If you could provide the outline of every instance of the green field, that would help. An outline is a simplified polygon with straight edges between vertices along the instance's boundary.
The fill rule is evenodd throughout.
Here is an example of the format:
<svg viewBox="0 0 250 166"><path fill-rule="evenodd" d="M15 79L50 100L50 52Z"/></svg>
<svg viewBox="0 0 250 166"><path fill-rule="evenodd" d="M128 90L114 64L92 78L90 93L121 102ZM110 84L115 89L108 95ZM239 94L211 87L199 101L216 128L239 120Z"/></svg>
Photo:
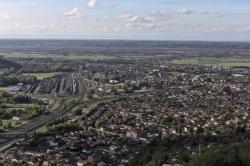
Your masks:
<svg viewBox="0 0 250 166"><path fill-rule="evenodd" d="M96 55L91 55L73 54L66 55L56 54L50 54L40 53L42 54L36 53L32 53L28 54L22 53L8 53L10 54L5 54L4 57L9 58L27 58L40 59L44 59L48 58L64 60L94 60L92 61L99 60L109 60L118 58L127 59L136 59L141 58L139 59L149 58L162 57L166 55L132 55L134 54L123 56L125 55L119 56L111 56L98 54Z"/></svg>
<svg viewBox="0 0 250 166"><path fill-rule="evenodd" d="M131 60L132 59L143 59L152 58L163 57L166 55L125 55L127 56L124 55L122 56L118 56L119 58Z"/></svg>
<svg viewBox="0 0 250 166"><path fill-rule="evenodd" d="M6 72L10 70L4 68L0 68L0 75L4 74Z"/></svg>
<svg viewBox="0 0 250 166"><path fill-rule="evenodd" d="M108 56L98 55L92 55L94 56L86 55L88 56L84 55L70 55L68 56L64 56L65 59L69 59L70 61L70 59L77 60L101 60L114 59L115 57Z"/></svg>
<svg viewBox="0 0 250 166"><path fill-rule="evenodd" d="M239 59L233 58L209 58L200 57L196 58L186 58L173 60L172 63L177 64L186 64L199 65L216 66L234 67L250 67L250 59L242 58L237 58Z"/></svg>
<svg viewBox="0 0 250 166"><path fill-rule="evenodd" d="M11 58L40 58L44 59L45 58L49 58L65 60L101 60L110 59L114 59L115 57L100 55L80 55L74 54L66 55L44 54L32 54L12 53L10 54L4 55L4 57Z"/></svg>
<svg viewBox="0 0 250 166"><path fill-rule="evenodd" d="M1 120L2 123L0 127L1 129L5 128L14 127L19 124L18 123L16 120L9 119L11 120ZM5 126L7 127L4 127Z"/></svg>
<svg viewBox="0 0 250 166"><path fill-rule="evenodd" d="M2 93L6 91L7 89L7 87L0 87L0 93Z"/></svg>
<svg viewBox="0 0 250 166"><path fill-rule="evenodd" d="M39 106L40 105L32 104L26 104L20 103L22 104L18 103L20 104L5 104L6 107L11 108L20 108L33 107Z"/></svg>
<svg viewBox="0 0 250 166"><path fill-rule="evenodd" d="M57 73L25 73L21 75L30 75L34 76L39 80L43 80L44 78L48 78L52 77Z"/></svg>
<svg viewBox="0 0 250 166"><path fill-rule="evenodd" d="M0 75L2 75L3 74L5 70L0 68Z"/></svg>

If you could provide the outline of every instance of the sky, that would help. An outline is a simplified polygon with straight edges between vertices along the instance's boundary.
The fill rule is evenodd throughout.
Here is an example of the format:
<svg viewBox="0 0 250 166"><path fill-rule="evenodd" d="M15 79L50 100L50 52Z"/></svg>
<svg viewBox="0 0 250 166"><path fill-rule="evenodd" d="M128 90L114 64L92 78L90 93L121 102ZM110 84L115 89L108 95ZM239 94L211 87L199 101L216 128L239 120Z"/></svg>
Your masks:
<svg viewBox="0 0 250 166"><path fill-rule="evenodd" d="M0 38L31 38L54 39L102 39L161 40L186 40L229 41L250 41L250 0L0 0Z"/></svg>

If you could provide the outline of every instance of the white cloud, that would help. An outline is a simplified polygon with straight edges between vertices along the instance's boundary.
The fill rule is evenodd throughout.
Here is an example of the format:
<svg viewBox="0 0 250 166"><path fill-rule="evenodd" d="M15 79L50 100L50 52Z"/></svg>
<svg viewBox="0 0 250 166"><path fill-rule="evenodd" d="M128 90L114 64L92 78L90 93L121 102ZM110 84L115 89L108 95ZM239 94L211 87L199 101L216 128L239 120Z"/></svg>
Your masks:
<svg viewBox="0 0 250 166"><path fill-rule="evenodd" d="M73 9L63 15L71 19L82 18L83 16L83 15L79 9L77 8L75 8Z"/></svg>
<svg viewBox="0 0 250 166"><path fill-rule="evenodd" d="M158 25L155 23L148 23L150 24L145 24L144 27L148 29L153 29L158 28Z"/></svg>
<svg viewBox="0 0 250 166"><path fill-rule="evenodd" d="M224 16L220 15L222 14L216 13L213 15L217 18L222 18Z"/></svg>
<svg viewBox="0 0 250 166"><path fill-rule="evenodd" d="M221 18L224 16L221 14L216 12L212 12L206 11L201 13L202 14L209 15L213 16L217 18Z"/></svg>
<svg viewBox="0 0 250 166"><path fill-rule="evenodd" d="M45 25L33 24L28 25L24 26L24 31L47 31L49 28Z"/></svg>
<svg viewBox="0 0 250 166"><path fill-rule="evenodd" d="M2 19L7 20L11 18L11 16L8 12L4 11L0 11L0 19Z"/></svg>
<svg viewBox="0 0 250 166"><path fill-rule="evenodd" d="M93 8L96 7L97 1L95 0L89 0L88 3L89 8Z"/></svg>
<svg viewBox="0 0 250 166"><path fill-rule="evenodd" d="M195 12L191 9L187 8L179 8L175 11L180 14L192 14Z"/></svg>
<svg viewBox="0 0 250 166"><path fill-rule="evenodd" d="M118 19L124 22L139 23L149 23L160 22L164 22L169 21L172 17L172 15L168 13L164 12L152 12L152 13L145 16L132 15L128 14L124 14L119 16Z"/></svg>
<svg viewBox="0 0 250 166"><path fill-rule="evenodd" d="M123 14L119 16L118 19L123 20L129 19L131 16L130 14Z"/></svg>
<svg viewBox="0 0 250 166"><path fill-rule="evenodd" d="M125 30L142 30L149 29L147 30L157 29L162 26L167 22L173 17L173 14L168 12L162 11L154 11L149 14L141 16L137 15L125 14L120 15L117 19L121 21L122 24L123 22L123 28L124 26Z"/></svg>
<svg viewBox="0 0 250 166"><path fill-rule="evenodd" d="M239 31L242 32L250 32L250 26L247 26L243 28Z"/></svg>
<svg viewBox="0 0 250 166"><path fill-rule="evenodd" d="M18 27L20 26L20 23L19 22L15 22L15 26Z"/></svg>

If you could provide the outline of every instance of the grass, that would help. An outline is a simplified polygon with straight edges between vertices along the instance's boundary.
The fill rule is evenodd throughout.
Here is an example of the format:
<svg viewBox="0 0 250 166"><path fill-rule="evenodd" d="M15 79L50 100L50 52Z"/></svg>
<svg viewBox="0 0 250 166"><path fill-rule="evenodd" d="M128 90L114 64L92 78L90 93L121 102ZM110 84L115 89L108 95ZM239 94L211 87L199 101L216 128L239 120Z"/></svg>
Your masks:
<svg viewBox="0 0 250 166"><path fill-rule="evenodd" d="M12 53L6 54L3 56L10 58L26 58L43 59L50 58L54 59L67 60L91 60L95 61L100 60L108 60L120 58L125 59L129 59L127 60L134 59L142 59L159 57L163 57L165 55L130 55L112 56L96 54L97 55L89 55L75 54L63 55L57 54L33 53L29 54L19 53L15 53L16 52Z"/></svg>
<svg viewBox="0 0 250 166"><path fill-rule="evenodd" d="M31 75L35 76L38 80L43 80L44 78L48 78L52 77L57 73L25 73L21 75Z"/></svg>
<svg viewBox="0 0 250 166"><path fill-rule="evenodd" d="M6 108L7 106L6 111L19 110L21 110L27 113L29 113L29 111L32 111L32 108L37 107L38 109L39 105L31 104L5 104ZM31 109L28 109L29 108Z"/></svg>
<svg viewBox="0 0 250 166"><path fill-rule="evenodd" d="M204 57L198 57L196 58L186 58L174 60L173 59L172 63L177 64L184 64L199 65L216 66L234 67L250 67L250 59L242 58L244 59L240 58L236 59L237 58L222 58Z"/></svg>
<svg viewBox="0 0 250 166"><path fill-rule="evenodd" d="M64 60L109 60L119 58L128 59L141 58L139 59L148 58L161 57L165 55L151 55L153 56L147 55L129 55L123 56L125 55L119 56L110 56L97 54L95 55L91 55L73 54L66 55L54 54L46 54L40 53L42 54L36 53L31 54L15 53L9 53L11 54L6 54L5 57L14 58L32 58L36 59L37 58L41 59L50 58Z"/></svg>
<svg viewBox="0 0 250 166"><path fill-rule="evenodd" d="M68 56L63 56L63 58L70 60L103 60L114 59L115 57L100 55L92 55L94 56L88 55L70 55Z"/></svg>
<svg viewBox="0 0 250 166"><path fill-rule="evenodd" d="M8 69L4 68L0 68L0 75L3 75L4 73L10 71Z"/></svg>
<svg viewBox="0 0 250 166"><path fill-rule="evenodd" d="M121 58L130 60L131 59L141 59L154 58L159 57L163 57L166 55L125 55L127 56L123 55L122 56L118 56Z"/></svg>
<svg viewBox="0 0 250 166"><path fill-rule="evenodd" d="M8 87L0 87L0 93L6 92L7 88Z"/></svg>
<svg viewBox="0 0 250 166"><path fill-rule="evenodd" d="M26 104L20 103L22 104L5 104L5 106L7 106L9 108L23 108L30 107L39 106L35 104Z"/></svg>
<svg viewBox="0 0 250 166"><path fill-rule="evenodd" d="M14 127L19 123L15 120L11 119L7 120L2 120L2 126L0 126L0 128L5 128Z"/></svg>
<svg viewBox="0 0 250 166"><path fill-rule="evenodd" d="M116 58L111 56L97 55L81 55L73 54L67 55L51 54L24 54L20 53L16 54L17 53L13 53L5 55L5 57L14 58L40 58L44 59L45 58L49 58L65 60L100 60L113 59Z"/></svg>

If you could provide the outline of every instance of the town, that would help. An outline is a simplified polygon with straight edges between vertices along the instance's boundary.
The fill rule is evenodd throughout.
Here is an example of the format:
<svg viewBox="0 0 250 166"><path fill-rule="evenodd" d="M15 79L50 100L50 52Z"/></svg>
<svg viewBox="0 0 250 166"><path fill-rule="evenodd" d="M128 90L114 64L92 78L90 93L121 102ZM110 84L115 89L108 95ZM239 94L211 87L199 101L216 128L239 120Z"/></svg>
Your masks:
<svg viewBox="0 0 250 166"><path fill-rule="evenodd" d="M237 42L234 46L242 49L232 49L228 43L220 43L223 47L215 45L211 46L212 53L202 52L203 46L197 48L196 43L192 43L188 46L182 48L184 52L180 53L180 48L164 43L172 51L166 53L163 48L152 48L150 56L147 54L147 50L139 55L135 47L129 56L114 49L113 56L109 55L50 55L38 51L31 55L9 53L7 49L1 57L0 64L0 151L0 164L7 165L75 165L79 166L90 165L104 166L109 165L144 165L183 166L197 162L200 156L219 147L233 144L237 145L250 139L250 122L249 118L250 102L250 69L248 65L250 61L246 55L250 50L246 45ZM228 54L229 50L241 55L243 60L238 60ZM211 55L210 57L200 56L199 53ZM145 43L135 43L142 47ZM214 55L219 56L215 63ZM49 47L48 52L53 53Z"/></svg>

